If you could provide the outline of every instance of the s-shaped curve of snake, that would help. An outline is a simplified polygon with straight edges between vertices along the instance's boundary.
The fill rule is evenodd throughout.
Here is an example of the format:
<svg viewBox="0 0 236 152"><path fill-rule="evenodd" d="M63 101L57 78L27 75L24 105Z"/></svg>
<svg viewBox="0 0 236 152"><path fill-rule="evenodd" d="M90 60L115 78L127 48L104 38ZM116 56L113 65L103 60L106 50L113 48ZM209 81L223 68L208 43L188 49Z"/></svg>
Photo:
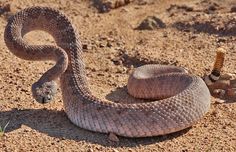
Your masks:
<svg viewBox="0 0 236 152"><path fill-rule="evenodd" d="M189 74L182 68L166 65L147 65L137 68L129 78L127 87L130 94L138 98L151 98L152 102L127 104L107 102L97 98L90 91L86 77L85 66L82 57L82 50L80 41L76 29L65 15L57 10L46 7L31 7L17 13L9 19L4 35L5 42L10 51L15 55L26 60L53 60L57 62L52 68L45 72L39 80L32 85L32 93L35 99L42 104L51 101L56 91L56 84L54 80L60 78L60 83L63 96L63 102L65 111L68 117L75 125L92 131L106 133L113 133L121 136L132 137L144 137L162 135L178 131L191 126L199 120L209 110L210 104L210 94L208 89L204 82L200 77ZM52 35L56 42L57 46L49 45L31 45L23 39L24 35L33 30L42 30L47 32Z"/></svg>

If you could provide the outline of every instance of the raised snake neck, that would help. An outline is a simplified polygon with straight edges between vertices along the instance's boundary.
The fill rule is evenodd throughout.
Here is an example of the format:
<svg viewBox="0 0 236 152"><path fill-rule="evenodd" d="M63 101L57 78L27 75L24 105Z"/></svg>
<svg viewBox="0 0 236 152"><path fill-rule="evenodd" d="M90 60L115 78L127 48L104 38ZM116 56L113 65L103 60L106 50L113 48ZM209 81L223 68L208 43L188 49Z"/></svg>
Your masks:
<svg viewBox="0 0 236 152"><path fill-rule="evenodd" d="M152 94L154 98L159 97L164 99L147 103L123 104L119 103L107 102L97 98L92 95L89 89L86 77L85 66L81 56L83 52L81 46L80 40L76 31L67 17L59 11L46 7L32 7L24 10L18 13L11 18L8 23L5 30L5 42L10 51L14 53L18 57L29 60L40 60L51 59L57 61L56 65L40 78L41 82L54 80L59 77L60 79L63 96L63 100L65 111L72 122L80 127L94 131L106 133L112 132L118 135L130 137L142 137L162 135L178 131L188 127L196 123L209 110L210 104L210 96L209 91L205 84L201 78L184 73L181 68L171 66L149 65L144 66L137 69L130 78L128 84L129 93L137 97L140 95ZM37 29L42 30L51 34L55 39L57 46L46 45L42 46L29 45L23 38L26 33ZM160 95L153 95L156 93L160 93ZM136 80L141 80L137 84ZM159 74L160 72L165 74Z"/></svg>

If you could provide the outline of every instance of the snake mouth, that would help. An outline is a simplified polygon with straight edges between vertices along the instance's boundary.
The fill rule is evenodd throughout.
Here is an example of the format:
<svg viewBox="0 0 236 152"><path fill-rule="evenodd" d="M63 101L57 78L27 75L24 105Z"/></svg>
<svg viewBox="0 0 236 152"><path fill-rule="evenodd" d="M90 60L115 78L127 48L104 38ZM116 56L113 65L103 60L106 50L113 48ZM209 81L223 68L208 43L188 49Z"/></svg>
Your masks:
<svg viewBox="0 0 236 152"><path fill-rule="evenodd" d="M44 96L38 95L40 96L34 96L35 100L39 103L44 104L51 102L53 100L53 96L49 95Z"/></svg>
<svg viewBox="0 0 236 152"><path fill-rule="evenodd" d="M49 103L47 102L51 101L52 98L50 97L43 97L42 100L42 102L40 103L44 104Z"/></svg>
<svg viewBox="0 0 236 152"><path fill-rule="evenodd" d="M44 96L42 99L42 103L41 101L42 104L46 104L47 102L46 98Z"/></svg>

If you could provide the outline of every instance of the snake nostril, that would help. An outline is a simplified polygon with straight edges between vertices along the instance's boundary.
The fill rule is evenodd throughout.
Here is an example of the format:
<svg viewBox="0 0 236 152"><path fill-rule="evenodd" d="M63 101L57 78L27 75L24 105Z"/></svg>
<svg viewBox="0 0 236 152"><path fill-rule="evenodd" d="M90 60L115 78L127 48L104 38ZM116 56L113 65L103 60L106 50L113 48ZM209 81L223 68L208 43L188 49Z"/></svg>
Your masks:
<svg viewBox="0 0 236 152"><path fill-rule="evenodd" d="M49 96L48 95L47 100L51 101L49 100L53 99Z"/></svg>

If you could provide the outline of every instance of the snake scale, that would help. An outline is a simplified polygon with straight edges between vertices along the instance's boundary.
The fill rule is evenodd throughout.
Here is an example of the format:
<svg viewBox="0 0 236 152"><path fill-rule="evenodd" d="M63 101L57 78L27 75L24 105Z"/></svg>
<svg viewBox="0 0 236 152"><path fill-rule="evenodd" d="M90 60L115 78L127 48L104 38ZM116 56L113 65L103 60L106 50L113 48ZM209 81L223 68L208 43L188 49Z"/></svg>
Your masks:
<svg viewBox="0 0 236 152"><path fill-rule="evenodd" d="M18 12L9 19L4 34L5 43L11 52L18 57L27 60L53 60L57 63L42 75L40 79L32 85L32 93L34 98L41 103L46 103L51 101L56 92L57 88L56 79L60 78L60 85L62 92L64 109L69 119L76 125L82 128L97 132L108 133L113 133L117 135L129 137L142 137L155 136L167 134L181 130L191 126L197 122L209 110L210 104L210 93L205 83L200 77L189 74L182 68L168 65L147 65L137 68L131 75L127 83L128 92L135 97L140 98L151 98L152 102L126 104L103 101L91 94L86 76L85 65L82 58L83 52L78 34L75 27L72 25L70 20L60 11L47 7L31 7ZM56 42L56 46L50 45L31 45L23 39L25 34L33 30L42 30L52 35Z"/></svg>

